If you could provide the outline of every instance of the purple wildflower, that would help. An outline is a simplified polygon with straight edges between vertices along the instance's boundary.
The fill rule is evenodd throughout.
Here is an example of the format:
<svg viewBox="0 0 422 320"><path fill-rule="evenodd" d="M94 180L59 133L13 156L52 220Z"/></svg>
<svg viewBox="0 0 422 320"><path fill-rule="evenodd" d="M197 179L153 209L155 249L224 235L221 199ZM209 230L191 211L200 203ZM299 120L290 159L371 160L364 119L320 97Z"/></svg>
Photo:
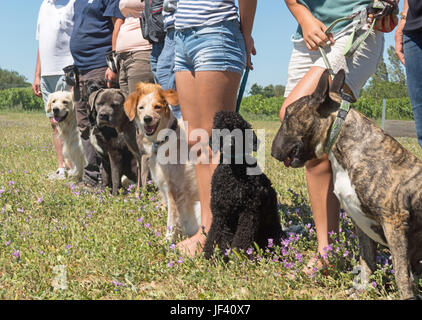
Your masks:
<svg viewBox="0 0 422 320"><path fill-rule="evenodd" d="M248 248L246 252L247 255L252 255L253 251L253 249L252 248Z"/></svg>
<svg viewBox="0 0 422 320"><path fill-rule="evenodd" d="M43 198L41 195L41 197L37 199L37 203L39 203L39 204L43 202Z"/></svg>
<svg viewBox="0 0 422 320"><path fill-rule="evenodd" d="M14 250L13 254L12 254L15 258L19 259L20 257L20 251L18 250Z"/></svg>
<svg viewBox="0 0 422 320"><path fill-rule="evenodd" d="M267 247L269 248L273 247L273 239L269 238L268 240L268 244Z"/></svg>
<svg viewBox="0 0 422 320"><path fill-rule="evenodd" d="M10 240L5 242L5 246L10 246L8 245L12 242Z"/></svg>

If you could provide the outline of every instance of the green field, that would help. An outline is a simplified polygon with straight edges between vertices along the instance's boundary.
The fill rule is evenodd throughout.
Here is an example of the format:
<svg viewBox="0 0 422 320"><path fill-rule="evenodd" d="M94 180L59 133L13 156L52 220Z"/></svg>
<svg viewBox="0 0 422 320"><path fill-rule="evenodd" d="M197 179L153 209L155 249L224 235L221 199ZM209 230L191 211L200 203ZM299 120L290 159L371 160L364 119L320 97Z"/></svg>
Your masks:
<svg viewBox="0 0 422 320"><path fill-rule="evenodd" d="M316 249L316 238L307 195L303 169L287 169L270 156L271 142L280 123L269 121L252 121L253 127L266 129L266 173L272 181L279 198L282 222L291 232L281 247L256 253L257 261L249 261L241 255L231 254L229 262L225 264L221 258L209 261L201 257L190 258L180 255L164 237L166 230L166 212L160 208L157 193L144 191L138 200L131 190L128 195L113 197L103 190L93 194L75 188L71 180L49 181L46 176L57 167L48 121L42 113L23 113L2 112L0 116L0 299L398 299L389 253L380 249L379 270L374 274L370 288L350 295L358 262L358 251L352 223L346 214L342 213L341 230L332 246L326 252L334 267L326 276L318 272L311 276L305 275L301 270ZM399 139L402 143L421 159L422 151L415 139ZM56 289L53 284L58 268L65 277L66 289Z"/></svg>

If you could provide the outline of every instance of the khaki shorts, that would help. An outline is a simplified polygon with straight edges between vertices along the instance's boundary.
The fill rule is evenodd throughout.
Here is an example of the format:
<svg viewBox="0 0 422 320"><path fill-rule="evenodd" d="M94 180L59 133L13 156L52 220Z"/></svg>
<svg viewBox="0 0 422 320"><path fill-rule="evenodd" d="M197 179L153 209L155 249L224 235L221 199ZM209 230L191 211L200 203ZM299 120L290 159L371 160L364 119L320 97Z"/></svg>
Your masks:
<svg viewBox="0 0 422 320"><path fill-rule="evenodd" d="M353 30L349 30L336 37L334 45L323 47L326 53L329 61L334 72L337 73L339 69L344 69L346 73L346 84L352 91L355 97L358 98L360 91L367 81L376 71L384 51L384 37L383 33L376 31L372 32L367 38L359 47L352 57L348 58L344 57L344 48ZM316 66L326 68L319 50L315 51L311 51L307 48L303 39L299 40L294 40L294 46L288 68L288 78L284 95L287 97L300 80L304 77L311 67ZM362 29L357 32L357 36L364 32Z"/></svg>

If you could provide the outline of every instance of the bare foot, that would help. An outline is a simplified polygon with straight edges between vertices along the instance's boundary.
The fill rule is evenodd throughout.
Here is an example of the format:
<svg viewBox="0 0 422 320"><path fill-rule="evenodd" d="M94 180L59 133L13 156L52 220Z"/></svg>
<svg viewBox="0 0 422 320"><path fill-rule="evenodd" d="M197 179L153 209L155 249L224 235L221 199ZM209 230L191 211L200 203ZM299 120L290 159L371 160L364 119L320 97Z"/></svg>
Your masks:
<svg viewBox="0 0 422 320"><path fill-rule="evenodd" d="M324 276L328 275L328 269L331 267L326 260L321 257L320 255L315 255L317 256L312 256L309 260L307 264L302 270L302 272L309 276L311 276L315 274L315 273L319 271L323 271Z"/></svg>
<svg viewBox="0 0 422 320"><path fill-rule="evenodd" d="M200 231L193 236L180 242L177 244L177 248L184 254L192 257L202 252L205 242L206 238L204 234Z"/></svg>

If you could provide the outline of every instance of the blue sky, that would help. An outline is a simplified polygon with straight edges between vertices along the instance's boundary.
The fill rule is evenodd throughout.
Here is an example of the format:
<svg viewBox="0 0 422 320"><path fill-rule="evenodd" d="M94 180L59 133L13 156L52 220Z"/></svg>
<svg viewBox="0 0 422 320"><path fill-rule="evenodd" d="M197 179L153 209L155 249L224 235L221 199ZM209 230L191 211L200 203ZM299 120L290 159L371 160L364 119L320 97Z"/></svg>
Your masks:
<svg viewBox="0 0 422 320"><path fill-rule="evenodd" d="M287 77L287 69L292 47L290 37L296 29L296 22L286 7L283 0L258 0L258 6L253 33L257 54L253 59L255 70L250 73L247 89L254 83L264 86L271 84L285 84ZM35 34L38 12L42 0L16 0L10 1L2 0L0 6L0 19L1 23L0 36L2 44L0 52L0 68L17 71L25 76L28 81L32 82L34 75L37 47L37 42L35 38ZM386 34L386 40L385 53L388 46L394 45L394 33Z"/></svg>

